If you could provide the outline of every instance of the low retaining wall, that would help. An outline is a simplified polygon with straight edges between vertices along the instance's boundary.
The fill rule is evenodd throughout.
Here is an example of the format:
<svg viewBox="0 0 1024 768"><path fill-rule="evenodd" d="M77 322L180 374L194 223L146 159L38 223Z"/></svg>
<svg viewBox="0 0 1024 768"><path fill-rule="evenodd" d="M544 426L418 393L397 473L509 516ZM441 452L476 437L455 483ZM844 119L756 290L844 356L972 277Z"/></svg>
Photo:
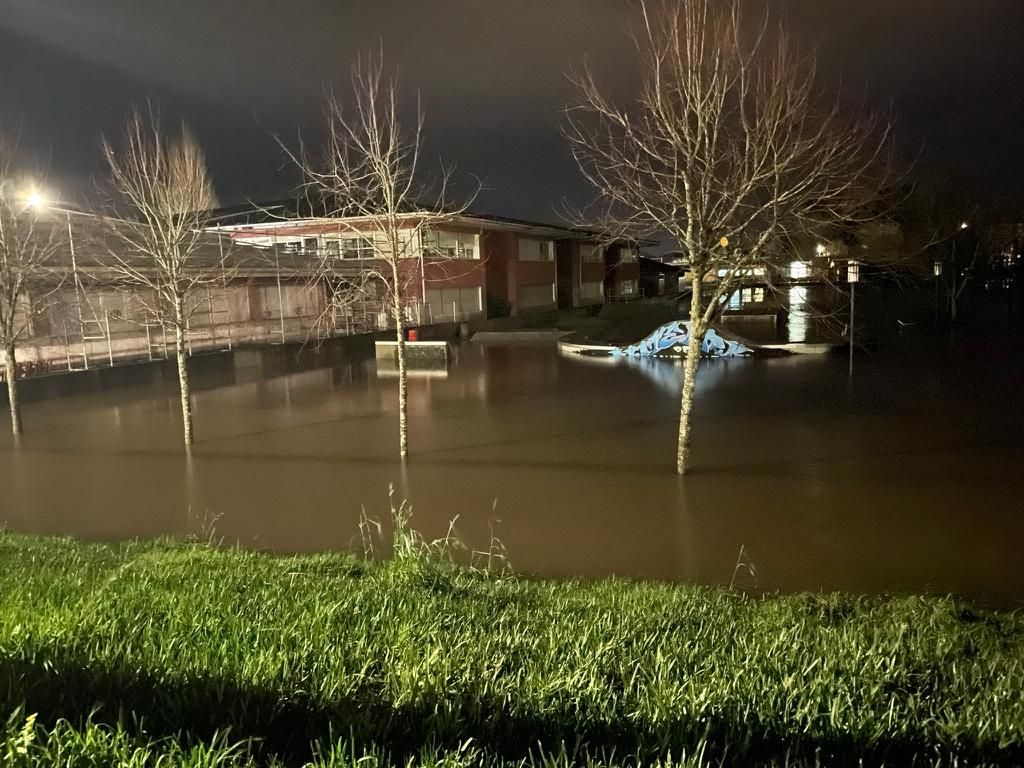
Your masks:
<svg viewBox="0 0 1024 768"><path fill-rule="evenodd" d="M444 341L407 341L404 343L406 354L406 358L408 362L427 361L433 362L440 361L447 363L449 352L448 343ZM398 341L376 340L375 345L375 355L378 360L397 360L398 354Z"/></svg>
<svg viewBox="0 0 1024 768"><path fill-rule="evenodd" d="M557 330L511 330L509 331L480 331L472 336L471 341L475 343L490 344L525 343L548 342L556 342L562 338L573 333L573 331Z"/></svg>

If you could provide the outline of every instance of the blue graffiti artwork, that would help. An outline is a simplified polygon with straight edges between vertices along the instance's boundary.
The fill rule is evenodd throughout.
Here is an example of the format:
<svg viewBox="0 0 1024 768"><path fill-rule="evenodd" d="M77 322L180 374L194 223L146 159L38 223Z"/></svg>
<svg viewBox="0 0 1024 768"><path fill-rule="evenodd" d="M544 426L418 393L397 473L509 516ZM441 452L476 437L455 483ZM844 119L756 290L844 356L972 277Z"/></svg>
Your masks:
<svg viewBox="0 0 1024 768"><path fill-rule="evenodd" d="M688 321L676 321L662 326L638 343L612 351L612 356L635 357L654 357L672 352L684 353L691 335ZM725 337L712 328L707 331L701 345L701 355L707 357L745 357L753 354L753 350L742 343Z"/></svg>

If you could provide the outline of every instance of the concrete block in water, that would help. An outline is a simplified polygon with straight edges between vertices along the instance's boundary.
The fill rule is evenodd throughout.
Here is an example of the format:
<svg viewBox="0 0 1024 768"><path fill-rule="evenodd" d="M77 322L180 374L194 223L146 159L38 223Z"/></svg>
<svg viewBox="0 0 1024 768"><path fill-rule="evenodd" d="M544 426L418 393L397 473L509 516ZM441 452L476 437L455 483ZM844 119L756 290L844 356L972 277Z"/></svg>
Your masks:
<svg viewBox="0 0 1024 768"><path fill-rule="evenodd" d="M407 363L411 365L421 363L432 365L447 365L449 353L448 343L444 341L406 341L405 346ZM375 347L375 355L378 360L390 360L397 361L398 351L398 341L379 341L374 341Z"/></svg>

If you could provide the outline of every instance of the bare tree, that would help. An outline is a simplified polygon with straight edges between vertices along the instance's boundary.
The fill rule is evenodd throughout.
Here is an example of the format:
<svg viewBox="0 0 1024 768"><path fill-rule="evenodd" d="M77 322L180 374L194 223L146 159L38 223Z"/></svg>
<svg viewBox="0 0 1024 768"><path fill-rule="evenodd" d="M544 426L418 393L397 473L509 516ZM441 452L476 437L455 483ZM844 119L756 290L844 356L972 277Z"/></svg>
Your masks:
<svg viewBox="0 0 1024 768"><path fill-rule="evenodd" d="M23 431L17 385L17 342L29 330L33 319L49 307L48 297L60 286L60 271L55 258L61 245L57 229L40 208L36 193L19 187L19 182L13 176L16 145L0 134L0 347L3 351L11 417L12 432L17 435Z"/></svg>
<svg viewBox="0 0 1024 768"><path fill-rule="evenodd" d="M691 265L689 327L677 449L677 470L683 475L690 467L690 421L695 381L704 337L721 304L752 273L769 275L777 255L791 239L877 216L876 202L892 177L889 148L890 124L870 115L852 123L844 119L838 98L826 98L817 84L814 56L803 54L792 45L782 25L773 28L767 15L754 29L744 22L740 0L649 0L640 4L641 23L635 41L641 63L642 83L637 100L621 107L600 87L590 69L575 77L579 100L567 110L566 133L583 176L597 189L601 216L614 235L669 237Z"/></svg>
<svg viewBox="0 0 1024 768"><path fill-rule="evenodd" d="M129 118L119 147L103 139L102 147L118 215L106 221L110 247L103 264L121 283L143 289L137 295L151 317L174 330L185 446L193 443L193 423L187 355L187 335L190 314L197 306L196 294L208 287L223 284L223 261L204 254L209 211L218 205L202 149L184 124L177 135L166 136L154 111L144 115L135 109Z"/></svg>
<svg viewBox="0 0 1024 768"><path fill-rule="evenodd" d="M381 298L395 326L398 371L399 451L402 461L408 457L406 327L412 314L413 297L425 287L424 246L438 227L466 212L475 194L455 205L448 196L451 170L442 166L438 174L427 173L423 160L424 112L418 104L412 124L404 125L400 113L400 89L397 75L386 72L382 53L358 59L351 70L352 103L349 111L333 93L328 96L325 110L327 136L323 154L314 155L301 146L297 154L282 146L304 175L306 196L330 219L338 219L339 233L358 241L361 258L353 268L341 270L336 254L325 251L311 269L311 282L322 287L328 299L321 322L331 323L334 314L370 296Z"/></svg>

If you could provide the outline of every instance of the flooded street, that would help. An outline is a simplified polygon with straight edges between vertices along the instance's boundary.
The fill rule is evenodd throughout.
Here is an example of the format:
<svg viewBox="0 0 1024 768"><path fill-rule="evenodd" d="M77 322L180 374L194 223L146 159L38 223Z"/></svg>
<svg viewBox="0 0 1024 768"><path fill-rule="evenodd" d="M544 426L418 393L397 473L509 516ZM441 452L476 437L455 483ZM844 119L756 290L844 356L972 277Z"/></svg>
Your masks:
<svg viewBox="0 0 1024 768"><path fill-rule="evenodd" d="M410 462L404 472L397 462L397 381L377 372L368 348L297 370L294 347L195 358L197 443L190 459L181 448L177 394L170 368L144 366L105 372L108 380L132 385L30 401L24 409L26 432L16 449L9 434L0 437L0 483L5 489L0 517L13 530L104 539L199 533L213 526L217 537L283 553L358 546L358 516L386 518L389 483L414 503L413 525L430 537L442 536L457 515L456 531L471 549L487 550L493 529L515 570L547 576L624 576L729 584L755 590L950 591L999 604L1024 604L1024 574L1018 554L1024 539L1024 441L1021 430L1020 366L995 365L983 351L965 352L956 363L895 349L860 358L853 385L847 377L845 355L709 361L701 368L695 412L694 474L681 481L673 472L681 368L669 361L611 364L559 356L553 345L457 346L450 370L410 379ZM742 547L756 574L735 567Z"/></svg>

